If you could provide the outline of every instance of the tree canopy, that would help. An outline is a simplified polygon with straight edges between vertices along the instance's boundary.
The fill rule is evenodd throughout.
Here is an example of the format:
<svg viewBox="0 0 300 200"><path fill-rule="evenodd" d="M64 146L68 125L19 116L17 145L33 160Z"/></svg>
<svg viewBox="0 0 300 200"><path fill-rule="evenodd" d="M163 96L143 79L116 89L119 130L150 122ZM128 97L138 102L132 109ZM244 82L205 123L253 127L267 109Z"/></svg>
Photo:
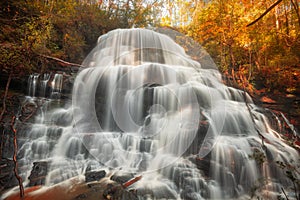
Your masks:
<svg viewBox="0 0 300 200"><path fill-rule="evenodd" d="M184 27L184 32L193 38L205 47L217 63L221 70L228 73L235 72L233 76L237 76L247 85L251 85L252 81L261 82L266 87L272 90L292 91L299 90L300 73L298 68L300 61L300 32L299 1L295 0L275 1L268 0L268 1L255 0L251 1L239 1L233 0L229 1L219 0L213 0L208 3L205 1L199 1L195 9L193 17L190 23ZM251 26L248 25L265 12L265 16L260 18Z"/></svg>
<svg viewBox="0 0 300 200"><path fill-rule="evenodd" d="M299 0L263 0L242 1L232 0L228 1L222 0L177 0L173 1L151 0L124 0L120 1L114 0L99 1L91 0L51 0L19 1L7 0L0 3L1 10L0 15L0 56L1 72L18 74L45 71L49 65L54 65L56 63L47 58L53 57L73 63L81 63L83 59L94 46L99 36L113 29L122 28L158 26L167 26L174 27L201 44L210 54L223 72L232 74L233 78L241 80L250 90L258 83L262 83L266 87L273 89L279 89L283 91L294 91L298 90L300 72L297 68L300 62L300 19ZM246 26L252 22L256 22L250 26Z"/></svg>
<svg viewBox="0 0 300 200"><path fill-rule="evenodd" d="M9 1L1 1L0 24L1 22L0 35L0 57L1 71L7 72L12 71L15 73L19 72L41 71L45 70L49 64L49 60L41 55L46 55L55 57L75 63L80 63L86 55L94 46L99 36L113 29L119 28L142 27L155 23L154 19L149 16L154 16L153 2L135 1L131 0L123 1L107 1L103 2L89 1L65 0L19 1L7 0Z"/></svg>

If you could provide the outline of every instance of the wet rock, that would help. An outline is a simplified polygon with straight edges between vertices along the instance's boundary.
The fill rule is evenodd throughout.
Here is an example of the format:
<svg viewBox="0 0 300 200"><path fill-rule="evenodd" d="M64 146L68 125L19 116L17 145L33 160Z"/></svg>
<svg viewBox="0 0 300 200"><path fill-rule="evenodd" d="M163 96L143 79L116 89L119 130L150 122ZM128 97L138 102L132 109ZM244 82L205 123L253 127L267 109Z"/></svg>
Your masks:
<svg viewBox="0 0 300 200"><path fill-rule="evenodd" d="M86 184L87 182L98 181L105 177L106 175L106 174L105 170L100 170L102 171L87 171L85 174L85 180Z"/></svg>
<svg viewBox="0 0 300 200"><path fill-rule="evenodd" d="M194 156L188 159L191 161L195 164L196 164L197 168L201 170L204 174L205 176L209 176L210 172L211 159L210 161L211 154L209 153L206 157L202 158L196 157L198 156Z"/></svg>
<svg viewBox="0 0 300 200"><path fill-rule="evenodd" d="M92 183L88 183L83 185L79 187L79 191L77 190L76 192L81 192L73 199L76 200L82 200L80 199L90 200L136 200L138 199L135 193L135 191L129 191L127 190L120 184L107 179L108 178L105 178L100 181L96 181ZM87 187L84 186L86 185Z"/></svg>
<svg viewBox="0 0 300 200"><path fill-rule="evenodd" d="M46 176L48 172L48 162L46 161L41 161L39 162L34 162L33 165L31 173L29 177L27 178L30 180L29 185L30 186L44 185L45 183Z"/></svg>
<svg viewBox="0 0 300 200"><path fill-rule="evenodd" d="M160 186L156 186L153 188L141 188L137 190L137 195L143 197L147 197L144 199L176 199L176 192L169 187L165 185L158 185Z"/></svg>
<svg viewBox="0 0 300 200"><path fill-rule="evenodd" d="M88 198L88 195L86 194L81 194L77 196L76 195L75 200L86 199Z"/></svg>
<svg viewBox="0 0 300 200"><path fill-rule="evenodd" d="M0 193L1 195L1 191L15 186L19 183L18 182L14 174L13 168L14 170L14 164L13 160L9 159L6 159L2 158L0 162Z"/></svg>
<svg viewBox="0 0 300 200"><path fill-rule="evenodd" d="M0 125L0 142L2 149L0 151L1 152L0 156L3 158L12 158L13 156L14 145L13 142L13 133L11 129L10 125L6 124L8 125Z"/></svg>
<svg viewBox="0 0 300 200"><path fill-rule="evenodd" d="M121 172L123 173L118 172L111 176L111 180L112 180L118 183L122 184L132 179L133 177L134 179L134 175L133 173L129 173Z"/></svg>
<svg viewBox="0 0 300 200"><path fill-rule="evenodd" d="M106 189L104 190L103 194L103 198L109 200L137 200L138 198L135 193L126 190L121 186L123 185L115 184L108 184Z"/></svg>
<svg viewBox="0 0 300 200"><path fill-rule="evenodd" d="M194 189L190 187L186 187L182 192L180 195L182 199L189 200L196 200L202 197L201 196L201 195L193 190Z"/></svg>

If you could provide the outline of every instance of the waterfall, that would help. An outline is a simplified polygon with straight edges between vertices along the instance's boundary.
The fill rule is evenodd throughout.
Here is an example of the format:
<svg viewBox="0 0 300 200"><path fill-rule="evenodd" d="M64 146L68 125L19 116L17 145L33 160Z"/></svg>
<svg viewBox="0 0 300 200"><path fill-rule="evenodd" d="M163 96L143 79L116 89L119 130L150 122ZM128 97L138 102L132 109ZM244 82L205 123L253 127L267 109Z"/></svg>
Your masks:
<svg viewBox="0 0 300 200"><path fill-rule="evenodd" d="M51 93L50 97L53 98L60 98L62 88L63 84L63 75L61 74L55 74L51 83Z"/></svg>
<svg viewBox="0 0 300 200"><path fill-rule="evenodd" d="M38 86L38 82L39 74L33 74L29 76L28 81L28 95L34 97L36 96L36 91Z"/></svg>
<svg viewBox="0 0 300 200"><path fill-rule="evenodd" d="M28 80L27 91L28 91L27 95L33 97L48 97L54 99L59 99L61 96L61 94L63 86L63 74L57 73L53 75L52 75L48 73L43 73L45 74L33 74L29 76Z"/></svg>
<svg viewBox="0 0 300 200"><path fill-rule="evenodd" d="M46 73L45 72L42 76L41 80L40 81L40 97L46 97L47 91L47 86L50 79L50 74Z"/></svg>
<svg viewBox="0 0 300 200"><path fill-rule="evenodd" d="M21 175L26 179L34 162L41 160L49 162L46 184L52 185L84 173L85 169L96 170L102 169L115 172L142 175L142 179L131 186L135 191L139 199L248 199L254 195L268 199L277 198L284 188L291 196L295 195L290 187L293 183L285 174L279 163L286 165L293 163L299 164L299 153L284 140L281 134L272 129L262 109L255 105L249 95L240 90L224 85L215 64L206 59L203 63L194 61L186 54L184 49L167 36L151 30L141 29L117 29L100 37L96 46L83 62L83 66L78 73L73 88L72 101L61 107L50 101L44 105L55 104L56 109L46 109L36 118L36 122L28 133L28 138L21 146L19 152ZM52 79L47 76L42 78L51 88L50 98L58 97L61 92L63 79L62 74L56 74ZM35 96L39 75L34 75L29 78L29 95Z"/></svg>

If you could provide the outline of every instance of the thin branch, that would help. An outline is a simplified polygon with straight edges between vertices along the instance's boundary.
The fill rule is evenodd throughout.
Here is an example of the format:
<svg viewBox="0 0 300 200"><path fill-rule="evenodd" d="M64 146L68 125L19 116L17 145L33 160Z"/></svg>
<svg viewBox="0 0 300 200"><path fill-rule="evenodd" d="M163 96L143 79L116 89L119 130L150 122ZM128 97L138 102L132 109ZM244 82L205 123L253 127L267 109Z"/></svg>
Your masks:
<svg viewBox="0 0 300 200"><path fill-rule="evenodd" d="M281 111L280 114L282 117L284 122L292 132L294 136L297 136L297 133L293 124L292 125L289 121Z"/></svg>
<svg viewBox="0 0 300 200"><path fill-rule="evenodd" d="M281 189L286 199L286 200L290 200L289 199L286 193L282 187L281 188Z"/></svg>
<svg viewBox="0 0 300 200"><path fill-rule="evenodd" d="M18 171L17 153L18 149L17 140L17 131L15 127L15 124L16 116L13 116L11 122L11 128L14 134L13 140L14 142L14 152L13 156L14 168L14 173L16 178L17 178L19 185L20 194L20 198L23 199L24 197L24 189L22 181L22 178L19 176Z"/></svg>
<svg viewBox="0 0 300 200"><path fill-rule="evenodd" d="M282 2L282 0L278 0L273 4L262 14L256 19L252 22L247 25L246 27L248 27L254 24L262 18L276 6L281 2Z"/></svg>
<svg viewBox="0 0 300 200"><path fill-rule="evenodd" d="M82 65L76 63L72 63L67 61L65 61L61 59L54 57L42 54L37 54L40 56L50 59L60 62L66 65L74 66L83 67Z"/></svg>
<svg viewBox="0 0 300 200"><path fill-rule="evenodd" d="M0 122L2 121L4 113L6 112L6 102L8 94L9 87L12 77L12 70L9 76L6 84L5 93L3 97L2 107L2 111L0 115Z"/></svg>
<svg viewBox="0 0 300 200"><path fill-rule="evenodd" d="M122 184L123 188L126 188L138 181L142 178L142 176L138 176L134 178L129 180L129 181L126 182Z"/></svg>
<svg viewBox="0 0 300 200"><path fill-rule="evenodd" d="M294 0L291 0L291 2L296 13L298 20L299 28L300 26L300 18L299 7L298 3L293 1Z"/></svg>

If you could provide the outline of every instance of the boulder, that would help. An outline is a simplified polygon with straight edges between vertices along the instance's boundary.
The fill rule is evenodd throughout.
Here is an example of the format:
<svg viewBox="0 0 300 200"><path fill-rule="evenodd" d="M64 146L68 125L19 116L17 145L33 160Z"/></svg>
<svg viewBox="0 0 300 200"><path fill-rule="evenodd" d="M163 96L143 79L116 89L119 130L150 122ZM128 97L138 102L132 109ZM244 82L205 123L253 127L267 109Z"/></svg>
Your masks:
<svg viewBox="0 0 300 200"><path fill-rule="evenodd" d="M106 175L106 174L105 170L100 170L102 171L89 171L85 172L85 181L86 183L94 181L98 181L105 177Z"/></svg>

